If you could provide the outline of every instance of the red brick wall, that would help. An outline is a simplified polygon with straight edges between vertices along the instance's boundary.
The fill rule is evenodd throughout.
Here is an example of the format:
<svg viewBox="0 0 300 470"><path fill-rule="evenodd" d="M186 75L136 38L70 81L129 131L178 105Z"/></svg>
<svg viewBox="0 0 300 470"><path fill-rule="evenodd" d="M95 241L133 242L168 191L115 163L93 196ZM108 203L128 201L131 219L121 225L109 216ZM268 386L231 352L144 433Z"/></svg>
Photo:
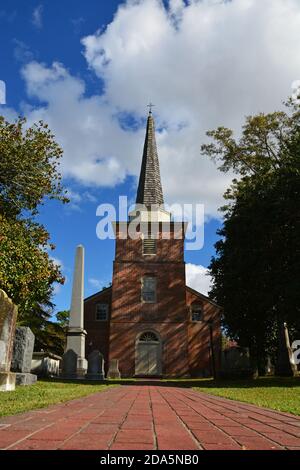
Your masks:
<svg viewBox="0 0 300 470"><path fill-rule="evenodd" d="M109 330L111 311L111 287L86 299L84 303L84 327L87 332L86 341L86 358L94 350L98 350L104 355L105 367L106 373L108 366L109 340ZM108 321L96 321L96 307L97 303L107 303L109 307Z"/></svg>
<svg viewBox="0 0 300 470"><path fill-rule="evenodd" d="M132 377L135 372L135 346L137 335L143 331L154 330L160 335L162 342L162 375L171 377L211 375L212 365L209 327L206 322L212 319L213 341L216 367L219 367L221 336L220 318L221 309L204 296L185 286L185 266L183 258L183 239L174 240L174 226L171 225L171 240L165 240L161 238L157 241L157 254L152 256L142 255L142 240L120 239L117 225L116 256L114 263L112 287L85 300L85 328L88 333L86 341L86 357L93 349L99 349L104 356L107 371L109 360L114 358L118 360L122 377ZM141 278L146 274L157 276L157 303L141 303ZM109 322L96 321L96 303L109 303ZM202 322L191 322L190 306L194 303L200 304L203 309L204 317Z"/></svg>
<svg viewBox="0 0 300 470"><path fill-rule="evenodd" d="M187 288L186 291L186 301L189 313L188 336L188 351L190 372L191 376L202 376L212 375L212 358L209 326L207 322L212 320L213 343L213 347L215 358L216 369L218 370L220 363L221 339L221 322L220 324L221 309L204 296L198 294ZM203 312L203 321L199 322L191 322L191 306L194 304L201 305Z"/></svg>
<svg viewBox="0 0 300 470"><path fill-rule="evenodd" d="M183 259L183 239L174 239L174 224L171 224L170 240L162 239L160 231L160 237L157 241L157 254L149 256L142 255L142 240L121 240L117 233L116 248L116 258L114 265L112 292L112 308L110 334L110 348L109 357L119 359L119 365L122 376L133 376L135 367L135 341L139 332L147 330L156 330L162 337L162 353L163 375L181 376L188 375L188 354L185 288L185 267ZM155 304L141 302L141 279L146 274L155 276L157 280L157 298Z"/></svg>

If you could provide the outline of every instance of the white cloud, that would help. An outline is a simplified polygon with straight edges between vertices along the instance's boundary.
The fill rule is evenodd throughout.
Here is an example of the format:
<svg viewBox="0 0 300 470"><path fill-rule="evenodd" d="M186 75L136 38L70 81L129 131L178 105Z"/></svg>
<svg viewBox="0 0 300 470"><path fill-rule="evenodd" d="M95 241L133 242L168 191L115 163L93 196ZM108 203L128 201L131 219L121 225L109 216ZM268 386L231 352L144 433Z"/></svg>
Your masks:
<svg viewBox="0 0 300 470"><path fill-rule="evenodd" d="M291 92L291 83L300 77L300 57L298 48L300 23L300 4L298 0L234 0L230 2L211 0L170 1L168 10L157 0L130 0L120 6L113 20L105 29L83 38L84 52L89 67L104 82L104 95L86 97L84 82L70 74L62 64L56 63L49 67L33 61L22 69L29 94L43 103L39 108L23 107L30 120L46 119L64 148L63 172L85 185L112 186L122 182L127 175L139 175L144 129L135 132L121 127L118 118L120 113L131 113L138 119L145 115L146 104L150 99L156 104L159 151L163 186L167 202L199 202L205 204L207 215L217 216L217 207L222 204L222 194L229 183L230 177L219 172L213 163L200 156L200 147L205 139L205 131L221 124L239 130L245 115L262 111L272 111L280 108L282 102Z"/></svg>
<svg viewBox="0 0 300 470"><path fill-rule="evenodd" d="M61 291L61 286L62 288L61 284L57 283L54 283L53 286L53 290L52 294L53 296L58 295Z"/></svg>
<svg viewBox="0 0 300 470"><path fill-rule="evenodd" d="M89 284L94 288L98 290L100 290L103 286L103 281L102 281L99 279L93 278L89 278L88 281Z"/></svg>
<svg viewBox="0 0 300 470"><path fill-rule="evenodd" d="M62 270L64 269L64 265L62 261L62 260L59 259L55 257L51 256L50 257L50 258L54 264L54 265L58 267Z"/></svg>
<svg viewBox="0 0 300 470"><path fill-rule="evenodd" d="M6 104L6 85L4 81L0 80L0 105L5 104Z"/></svg>
<svg viewBox="0 0 300 470"><path fill-rule="evenodd" d="M43 25L43 6L44 5L40 4L36 7L35 7L32 13L32 23L37 29L41 29Z"/></svg>
<svg viewBox="0 0 300 470"><path fill-rule="evenodd" d="M66 191L66 195L70 202L65 206L66 210L70 210L81 211L82 209L82 205L87 202L90 203L96 204L97 200L97 199L91 192L87 191L85 191L79 192L67 187Z"/></svg>
<svg viewBox="0 0 300 470"><path fill-rule="evenodd" d="M212 279L207 268L203 267L202 265L198 265L187 263L186 266L186 284L190 287L205 295L207 295L210 289L211 285Z"/></svg>

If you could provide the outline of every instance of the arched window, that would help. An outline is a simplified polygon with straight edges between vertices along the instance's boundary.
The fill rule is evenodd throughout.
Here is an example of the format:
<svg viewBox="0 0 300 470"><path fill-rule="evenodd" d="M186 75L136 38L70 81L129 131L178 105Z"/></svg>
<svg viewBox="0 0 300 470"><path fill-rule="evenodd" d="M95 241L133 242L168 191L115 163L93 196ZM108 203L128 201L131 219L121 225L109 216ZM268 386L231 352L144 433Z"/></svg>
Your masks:
<svg viewBox="0 0 300 470"><path fill-rule="evenodd" d="M142 333L142 334L139 338L139 342L159 342L159 339L155 333L150 331L151 332L146 332Z"/></svg>

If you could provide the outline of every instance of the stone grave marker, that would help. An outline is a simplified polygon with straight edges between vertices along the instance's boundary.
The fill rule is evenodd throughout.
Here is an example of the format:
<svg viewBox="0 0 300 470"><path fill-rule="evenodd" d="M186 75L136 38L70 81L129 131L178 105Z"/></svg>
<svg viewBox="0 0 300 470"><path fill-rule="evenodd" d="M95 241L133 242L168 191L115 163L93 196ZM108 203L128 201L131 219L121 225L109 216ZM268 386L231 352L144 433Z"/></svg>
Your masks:
<svg viewBox="0 0 300 470"><path fill-rule="evenodd" d="M16 325L17 313L17 308L12 301L3 290L0 289L0 391L10 391L15 389L16 374L10 372L13 349L13 344Z"/></svg>
<svg viewBox="0 0 300 470"><path fill-rule="evenodd" d="M87 379L96 380L103 380L104 378L104 362L103 355L98 350L94 350L89 354L88 359L88 370L86 376Z"/></svg>
<svg viewBox="0 0 300 470"><path fill-rule="evenodd" d="M30 373L31 369L31 365L33 353L34 348L35 336L29 327L17 327L15 333L12 362L11 365L11 371L16 373L16 385L31 385L35 383L37 379L36 375Z"/></svg>

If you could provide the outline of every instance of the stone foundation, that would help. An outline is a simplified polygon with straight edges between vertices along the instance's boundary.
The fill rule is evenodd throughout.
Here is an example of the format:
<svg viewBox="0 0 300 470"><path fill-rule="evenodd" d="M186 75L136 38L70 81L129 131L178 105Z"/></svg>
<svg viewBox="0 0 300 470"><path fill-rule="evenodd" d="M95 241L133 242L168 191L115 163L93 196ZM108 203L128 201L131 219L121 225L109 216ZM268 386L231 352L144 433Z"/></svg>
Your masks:
<svg viewBox="0 0 300 470"><path fill-rule="evenodd" d="M32 385L37 381L37 377L35 374L27 373L16 373L16 385L19 385L23 386L28 385Z"/></svg>

